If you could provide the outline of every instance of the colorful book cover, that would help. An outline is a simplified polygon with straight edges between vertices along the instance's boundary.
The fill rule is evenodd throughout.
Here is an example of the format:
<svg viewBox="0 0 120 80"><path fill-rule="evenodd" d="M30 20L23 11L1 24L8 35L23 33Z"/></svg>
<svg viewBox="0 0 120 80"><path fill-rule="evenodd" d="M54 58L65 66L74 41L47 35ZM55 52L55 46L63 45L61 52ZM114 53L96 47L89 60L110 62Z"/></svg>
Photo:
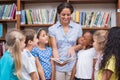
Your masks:
<svg viewBox="0 0 120 80"><path fill-rule="evenodd" d="M25 10L22 10L21 13L21 24L26 24L26 15L25 17L26 13L25 15Z"/></svg>
<svg viewBox="0 0 120 80"><path fill-rule="evenodd" d="M80 17L80 12L78 11L76 11L75 14L75 22L79 23L80 19L80 18L79 15Z"/></svg>
<svg viewBox="0 0 120 80"><path fill-rule="evenodd" d="M1 22L0 25L0 39L3 35L3 26Z"/></svg>

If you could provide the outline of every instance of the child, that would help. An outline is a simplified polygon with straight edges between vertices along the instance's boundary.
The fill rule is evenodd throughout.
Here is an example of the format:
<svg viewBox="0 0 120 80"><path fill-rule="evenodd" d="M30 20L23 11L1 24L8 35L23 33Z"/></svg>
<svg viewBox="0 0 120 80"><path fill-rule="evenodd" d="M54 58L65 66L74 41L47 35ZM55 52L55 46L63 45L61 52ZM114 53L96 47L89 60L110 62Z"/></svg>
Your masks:
<svg viewBox="0 0 120 80"><path fill-rule="evenodd" d="M105 44L108 32L107 30L99 30L95 32L93 36L93 40L94 40L93 46L97 52L97 59L94 70L95 70L93 74L94 74L94 80L96 80L96 75L99 69L99 65L102 59L104 46Z"/></svg>
<svg viewBox="0 0 120 80"><path fill-rule="evenodd" d="M22 72L21 70L22 74L22 80L38 80L38 75L36 66L36 62L34 57L30 52L34 46L36 46L38 41L36 36L36 32L34 30L30 29L25 29L23 32L26 37L26 42L25 40L26 45L24 51L22 53L22 66L23 64L22 68Z"/></svg>
<svg viewBox="0 0 120 80"><path fill-rule="evenodd" d="M16 80L21 79L21 72L20 74L21 70L21 52L25 46L25 37L22 33L21 31L17 30L13 29L15 30L12 30L8 32L7 33L5 38L6 40L6 46L7 50L4 54L0 60L0 80Z"/></svg>
<svg viewBox="0 0 120 80"><path fill-rule="evenodd" d="M103 58L100 64L100 68L97 75L97 79L95 80L120 80L120 27L112 27L109 31L107 38L107 39L103 53L104 53L102 58Z"/></svg>
<svg viewBox="0 0 120 80"><path fill-rule="evenodd" d="M83 42L84 38L81 36L77 41L77 45L79 45L79 46L78 50L84 49ZM70 80L74 80L74 77L76 72L76 68L77 60L72 70L72 74L71 75Z"/></svg>
<svg viewBox="0 0 120 80"><path fill-rule="evenodd" d="M48 36L44 29L40 28L37 33L38 42L38 46L34 48L33 47L32 53L41 64L44 71L44 76L46 80L53 80L54 79L53 75L54 76L53 72L54 74L54 65L52 60L51 59L52 55L52 51L51 47L49 47L47 46L48 42Z"/></svg>
<svg viewBox="0 0 120 80"><path fill-rule="evenodd" d="M93 38L93 32L91 31L92 32L89 31L88 33L88 31L84 33L83 38L82 44L84 48L78 52L78 58L76 66L76 69L75 80L91 80L92 78L93 63L93 61L96 55L96 52L94 48L92 48L93 40L92 36Z"/></svg>

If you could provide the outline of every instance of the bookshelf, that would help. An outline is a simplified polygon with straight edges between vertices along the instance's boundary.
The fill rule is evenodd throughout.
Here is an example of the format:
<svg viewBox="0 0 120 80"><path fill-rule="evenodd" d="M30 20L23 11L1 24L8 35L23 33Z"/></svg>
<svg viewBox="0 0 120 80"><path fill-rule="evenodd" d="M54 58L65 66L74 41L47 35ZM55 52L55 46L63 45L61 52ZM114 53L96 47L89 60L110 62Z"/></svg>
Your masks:
<svg viewBox="0 0 120 80"><path fill-rule="evenodd" d="M74 5L79 5L80 4L81 5L86 4L84 5L93 4L114 4L116 7L113 9L116 10L117 9L117 3L119 5L117 0L103 0L105 1L101 0L48 0L50 1L46 0L33 0L35 1L31 0L19 0L20 2L20 10L24 10L25 9L25 5L26 5L30 4L31 6L31 2L32 3L34 7L34 3L35 4L41 3L39 4L43 3L47 4L45 3L50 3L49 6L52 6L50 4L56 3L60 2L59 3L64 1L72 3ZM19 24L20 28L23 27L32 27L30 26L37 27L41 27L39 26L46 27L51 25L53 24L32 24L28 25L30 24L25 24L23 25ZM101 29L107 30L111 28L105 28L107 27L103 28L104 27L100 28L96 28L92 27L94 28L90 28L86 27L88 28L83 28L83 30L92 30L96 29L94 30ZM115 15L114 18L115 16L115 21L114 22L118 21L117 22L117 24L120 23L117 19L118 19ZM116 14L117 13L113 14L116 15ZM117 16L119 14L118 12ZM114 25L116 25L115 23Z"/></svg>
<svg viewBox="0 0 120 80"><path fill-rule="evenodd" d="M117 0L68 0L68 2L76 4L94 4L107 3L107 4L112 3L117 3Z"/></svg>
<svg viewBox="0 0 120 80"><path fill-rule="evenodd" d="M18 6L19 4L18 9L18 11L21 11L26 9L26 7L25 6L32 3L32 5L35 5L39 3L41 5L42 4L49 5L47 4L51 5L49 3L53 4L51 3L55 4L53 3L59 3L64 1L66 0L18 0ZM50 24L52 23L48 24L38 24L40 23L32 24L21 24L20 21L21 21L20 18L21 14L18 14L18 18L17 16L18 20L17 25L18 25L18 29L22 29L26 27L40 27L40 26L44 27L48 27L54 24L55 23ZM41 8L40 6L39 9ZM32 8L27 8L30 9ZM36 9L38 9L37 7Z"/></svg>
<svg viewBox="0 0 120 80"><path fill-rule="evenodd" d="M23 24L19 26L24 27L41 27L39 26L45 27L52 26L54 24Z"/></svg>
<svg viewBox="0 0 120 80"><path fill-rule="evenodd" d="M7 19L3 20L0 20L0 23L4 23L11 22L12 23L13 21L13 23L17 21L16 19Z"/></svg>
<svg viewBox="0 0 120 80"><path fill-rule="evenodd" d="M0 0L0 4L10 4L15 3L17 7L16 16L16 18L14 19L8 19L10 20L6 19L4 20L0 19L0 23L3 23L4 25L4 35L6 34L8 25L6 24L9 23L14 23L16 24L15 28L20 29L22 29L28 27L32 28L33 27L46 27L46 28L54 24L22 24L20 23L21 19L20 21L21 14L21 10L22 10L26 9L26 4L27 5L29 5L31 7L33 7L37 4L38 5L39 3L41 7L41 3L46 9L46 6L50 6L50 7L54 5L52 4L57 4L56 7L59 3L64 2L69 2L74 5L76 6L77 5L88 5L87 9L88 7L89 9L89 4L97 4L95 5L99 4L97 5L102 4L107 4L105 5L110 4L114 4L115 6L114 10L116 11L116 19L115 17L116 21L115 20L116 24L116 25L120 26L120 12L119 12L120 10L118 11L116 10L120 9L120 4L120 0ZM91 28L85 27L87 28L83 28L83 30L97 30L102 29L107 30L111 28ZM2 40L4 40L4 38L0 38L0 42ZM56 8L55 6L54 8ZM78 6L77 8L79 8ZM28 8L30 7L27 7Z"/></svg>
<svg viewBox="0 0 120 80"><path fill-rule="evenodd" d="M68 0L68 2L70 2L72 4L81 4L79 5L84 4L112 4L110 3L115 4L116 8L115 6L116 14L116 20L117 26L120 26L120 0ZM119 12L117 11L119 8ZM93 29L94 29L94 28L93 27Z"/></svg>
<svg viewBox="0 0 120 80"><path fill-rule="evenodd" d="M109 30L111 28L81 28L84 30Z"/></svg>
<svg viewBox="0 0 120 80"><path fill-rule="evenodd" d="M3 34L3 35L0 39L0 43L1 41L5 41L5 36L9 27L11 28L12 25L9 25L9 23L12 24L16 24L17 20L16 15L15 17L15 12L12 11L12 9L17 9L15 8L17 7L13 8L14 5L16 5L17 1L18 0L0 0L0 6L2 10L1 9L0 13L2 16L0 18L0 22L3 26L3 32L2 30ZM5 9L5 7L6 8L6 12ZM4 19L3 17L4 14ZM14 3L15 4L13 4L13 3ZM7 9L6 7L7 6ZM10 15L10 13L11 13L11 14Z"/></svg>

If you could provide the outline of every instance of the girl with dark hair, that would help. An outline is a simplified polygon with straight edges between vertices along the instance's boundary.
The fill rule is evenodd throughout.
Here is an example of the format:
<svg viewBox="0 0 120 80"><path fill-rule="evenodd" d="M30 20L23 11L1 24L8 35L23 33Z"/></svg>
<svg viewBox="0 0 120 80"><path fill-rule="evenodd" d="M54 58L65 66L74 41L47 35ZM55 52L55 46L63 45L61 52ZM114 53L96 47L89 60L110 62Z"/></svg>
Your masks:
<svg viewBox="0 0 120 80"><path fill-rule="evenodd" d="M53 54L52 53L52 48L51 47L47 47L49 46L47 45L49 40L47 33L44 29L40 28L37 32L38 44L37 46L33 48L31 52L32 52L33 56L35 56L36 60L39 61L40 65L41 69L42 67L43 73L40 72L42 71L39 71L40 77L41 75L41 80L54 80L54 64L52 60L51 59Z"/></svg>
<svg viewBox="0 0 120 80"><path fill-rule="evenodd" d="M100 64L100 69L97 76L97 80L120 80L120 27L115 27L111 28L109 32L107 37L107 41L105 45L105 47L103 53L104 53L103 58Z"/></svg>

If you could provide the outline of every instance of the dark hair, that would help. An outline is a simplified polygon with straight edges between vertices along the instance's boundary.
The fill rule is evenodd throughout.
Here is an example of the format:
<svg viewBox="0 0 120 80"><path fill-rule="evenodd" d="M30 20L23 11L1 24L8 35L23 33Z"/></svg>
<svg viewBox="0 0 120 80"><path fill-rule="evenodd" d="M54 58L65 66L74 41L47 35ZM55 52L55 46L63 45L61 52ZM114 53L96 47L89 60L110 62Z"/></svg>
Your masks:
<svg viewBox="0 0 120 80"><path fill-rule="evenodd" d="M91 41L94 42L93 37L94 32L95 34L95 30L86 30L88 31L84 31L83 34L88 33L86 32L90 33L90 35L92 39Z"/></svg>
<svg viewBox="0 0 120 80"><path fill-rule="evenodd" d="M57 12L59 15L64 8L69 8L71 12L71 14L72 14L74 10L73 6L69 3L68 2L64 2L60 4L57 8Z"/></svg>
<svg viewBox="0 0 120 80"><path fill-rule="evenodd" d="M113 56L115 57L115 69L116 73L114 73L118 76L118 80L120 80L120 27L112 27L109 31L107 38L107 43L106 41L105 47L103 53L104 51L103 60L101 61L100 68L100 69L104 69L107 64L108 60Z"/></svg>
<svg viewBox="0 0 120 80"><path fill-rule="evenodd" d="M25 43L27 47L27 45L29 40L33 41L34 37L36 33L36 31L32 29L25 29L24 31L23 29L23 34L24 34L26 38Z"/></svg>
<svg viewBox="0 0 120 80"><path fill-rule="evenodd" d="M39 28L37 32L37 38L39 38L39 36L42 30L46 31L42 28Z"/></svg>

